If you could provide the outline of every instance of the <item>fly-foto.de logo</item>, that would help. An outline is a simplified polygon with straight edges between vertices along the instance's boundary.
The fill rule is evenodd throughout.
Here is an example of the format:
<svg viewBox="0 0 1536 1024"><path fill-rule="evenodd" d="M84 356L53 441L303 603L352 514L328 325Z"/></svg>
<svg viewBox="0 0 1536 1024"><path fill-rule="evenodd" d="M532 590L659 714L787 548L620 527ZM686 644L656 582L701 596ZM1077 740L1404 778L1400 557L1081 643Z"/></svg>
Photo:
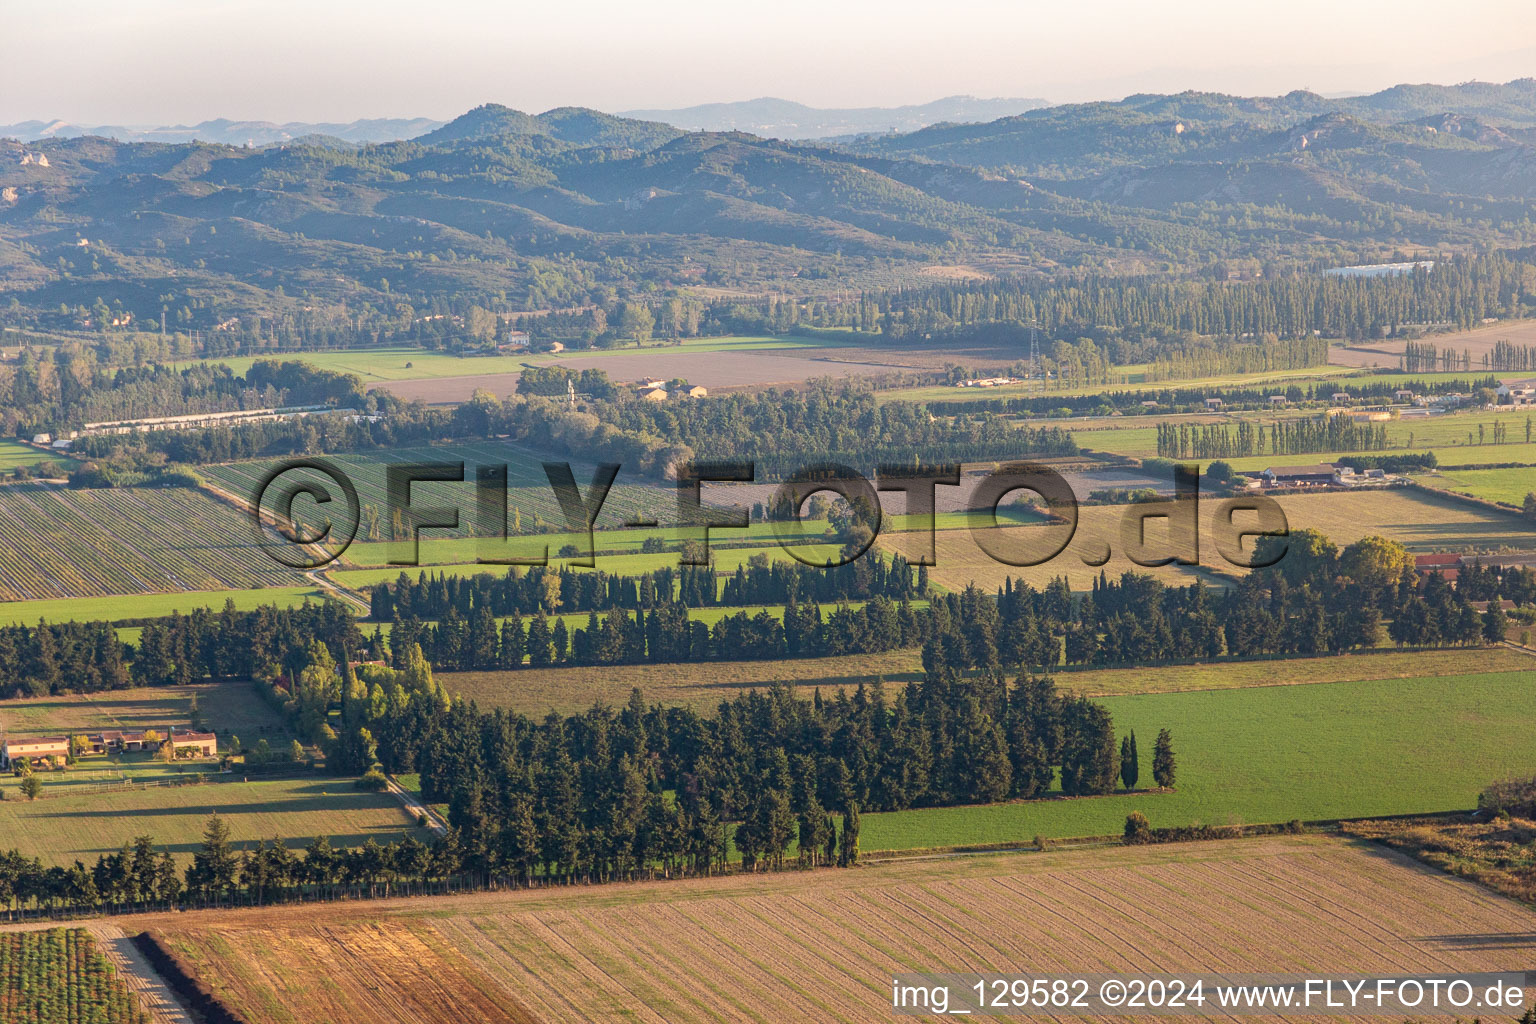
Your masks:
<svg viewBox="0 0 1536 1024"><path fill-rule="evenodd" d="M249 504L255 539L274 560L291 568L316 569L338 560L356 539L367 517L371 537L382 523L388 544L385 565L419 565L422 537L456 534L471 518L476 525L474 562L490 566L548 565L550 548L513 553L514 525L509 500L509 465L446 461L383 464L383 509L365 508L350 473L333 459L299 458L276 463L256 483ZM902 510L904 533L920 535L909 560L912 565L938 565L936 536L939 488L962 485L959 465L880 466L872 476L846 464L809 463L778 482L771 499L757 510L785 554L807 565L832 568L854 561L871 548L884 520L882 492ZM1243 569L1275 564L1285 555L1289 525L1280 503L1265 494L1249 494L1202 501L1199 466L1179 463L1173 467L1172 493L1163 500L1131 503L1118 515L1118 552L1141 567L1201 564L1203 533L1224 562ZM964 503L970 537L989 559L1014 567L1038 566L1064 556L1078 534L1081 506L1069 482L1050 466L1024 461L1000 464L975 482ZM708 565L711 533L752 527L750 510L708 500L730 497L731 485L757 482L752 461L682 463L676 467L676 518L668 527L680 541L679 565ZM544 462L541 469L570 539L561 556L566 565L595 567L597 523L623 467L615 463L599 464L583 488L569 462ZM841 500L855 526L835 553L828 554L822 533L807 528L806 503L824 493ZM1072 554L1087 566L1103 566L1115 555L1116 543L1101 538ZM1005 501L1027 494L1034 522L1026 529L1004 511ZM624 527L657 531L658 520L634 517ZM433 485L433 497L422 498L423 485ZM1257 549L1257 538L1278 539Z"/></svg>

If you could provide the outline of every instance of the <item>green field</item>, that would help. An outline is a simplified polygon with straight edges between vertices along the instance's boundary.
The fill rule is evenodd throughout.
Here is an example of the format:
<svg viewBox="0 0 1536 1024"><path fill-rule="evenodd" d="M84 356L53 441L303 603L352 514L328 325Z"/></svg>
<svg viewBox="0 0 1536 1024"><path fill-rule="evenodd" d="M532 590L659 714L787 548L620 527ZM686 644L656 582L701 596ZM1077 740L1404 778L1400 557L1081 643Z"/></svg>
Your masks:
<svg viewBox="0 0 1536 1024"><path fill-rule="evenodd" d="M1486 500L1506 503L1518 508L1522 506L1526 495L1536 490L1536 468L1516 467L1512 468L1477 470L1450 470L1416 476L1417 480L1426 486L1468 495Z"/></svg>
<svg viewBox="0 0 1536 1024"><path fill-rule="evenodd" d="M44 462L54 462L66 467L72 465L76 460L64 452L43 452L34 447L9 438L0 438L0 473L9 473L22 466L28 467Z"/></svg>
<svg viewBox="0 0 1536 1024"><path fill-rule="evenodd" d="M350 779L317 776L278 780L242 782L239 776L225 776L233 781L209 781L203 784L39 799L0 801L0 836L8 837L2 846L18 848L23 855L40 857L45 863L66 865L77 859L92 863L99 854L114 851L136 835L147 834L184 864L198 847L208 817L217 811L225 820L237 845L247 848L259 840L284 839L291 848L303 847L313 836L328 835L336 845L358 845L371 837L384 844L417 827L393 796L356 790Z"/></svg>
<svg viewBox="0 0 1536 1024"><path fill-rule="evenodd" d="M258 359L301 360L324 370L355 374L366 383L434 378L488 375L519 372L526 365L570 365L579 369L582 361L622 352L635 352L643 349L631 345L609 349L574 350L558 354L518 354L466 357L409 347L398 347L295 353L275 353L263 356L217 357L194 361L228 366L236 375L243 375ZM684 339L680 345L652 343L644 348L675 353L679 351L691 353L847 347L848 342L833 337L773 336L733 336L727 337Z"/></svg>
<svg viewBox="0 0 1536 1024"><path fill-rule="evenodd" d="M173 726L184 729L190 725L192 696L196 696L200 712L210 728L223 736L233 733L252 745L263 736L273 743L290 739L282 716L259 696L250 682L240 681L179 686L140 687L83 694L68 694L0 702L0 731L12 735L49 735L109 729L137 729Z"/></svg>
<svg viewBox="0 0 1536 1024"><path fill-rule="evenodd" d="M222 610L226 602L232 599L237 610L251 610L261 606L298 607L306 601L319 602L327 592L315 587L290 587L224 591L194 591L171 593L0 602L0 625L24 624L33 626L41 619L53 622L106 620L117 621L147 617L164 617L176 612L187 614L198 608Z"/></svg>
<svg viewBox="0 0 1536 1024"><path fill-rule="evenodd" d="M1087 799L1054 799L864 815L860 835L862 848L871 851L1028 841L1037 834L1049 838L1118 834L1129 811L1142 810L1154 826L1275 822L1438 811L1475 807L1477 793L1491 780L1534 772L1536 761L1528 739L1536 725L1536 674L1526 671L1112 697L1101 700L1114 716L1117 732L1137 732L1143 785L1150 785L1150 748L1159 728L1170 728L1179 762L1176 793L1145 792Z"/></svg>

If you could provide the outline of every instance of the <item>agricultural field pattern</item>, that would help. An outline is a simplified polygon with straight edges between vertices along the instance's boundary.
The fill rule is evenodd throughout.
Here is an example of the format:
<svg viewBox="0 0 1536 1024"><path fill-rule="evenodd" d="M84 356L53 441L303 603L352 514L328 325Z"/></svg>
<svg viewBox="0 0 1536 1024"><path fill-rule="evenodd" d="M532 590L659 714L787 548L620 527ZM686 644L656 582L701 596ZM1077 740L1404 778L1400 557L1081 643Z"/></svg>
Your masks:
<svg viewBox="0 0 1536 1024"><path fill-rule="evenodd" d="M299 920L283 909L247 912L216 921L146 919L151 928L194 965L227 1005L276 1023L356 1018L415 1023L470 1019L509 1024L553 1024L560 1021L731 1022L818 1020L858 1023L891 1020L890 977L897 972L943 969L954 971L1205 972L1340 970L1366 972L1523 969L1535 947L1536 915L1528 908L1380 849L1315 836L1252 841L1053 852L943 861L898 862L849 873L741 876L613 892L601 888L537 890L388 912L328 908Z"/></svg>
<svg viewBox="0 0 1536 1024"><path fill-rule="evenodd" d="M250 519L234 507L200 492L177 488L130 488L95 490L67 490L49 485L11 486L0 501L0 601L10 601L139 593L160 593L299 585L303 576L276 563L257 546Z"/></svg>

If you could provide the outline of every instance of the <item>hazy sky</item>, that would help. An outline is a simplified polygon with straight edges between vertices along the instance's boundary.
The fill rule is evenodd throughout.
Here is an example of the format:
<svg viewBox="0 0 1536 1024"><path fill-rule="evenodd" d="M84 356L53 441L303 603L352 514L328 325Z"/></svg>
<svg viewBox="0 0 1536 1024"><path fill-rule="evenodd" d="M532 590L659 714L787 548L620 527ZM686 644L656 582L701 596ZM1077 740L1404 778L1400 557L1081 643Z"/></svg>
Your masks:
<svg viewBox="0 0 1536 1024"><path fill-rule="evenodd" d="M1527 0L1467 0L1454 4L1424 0L1055 0L775 0L749 5L723 0L131 0L0 0L0 122L56 117L83 123L189 123L213 117L317 121L379 116L449 117L481 102L496 101L533 112L568 103L609 110L674 106L775 95L817 105L896 105L961 93L1068 101L1193 88L1266 95L1305 87L1320 92L1369 91L1402 81L1506 80L1536 74L1536 5Z"/></svg>

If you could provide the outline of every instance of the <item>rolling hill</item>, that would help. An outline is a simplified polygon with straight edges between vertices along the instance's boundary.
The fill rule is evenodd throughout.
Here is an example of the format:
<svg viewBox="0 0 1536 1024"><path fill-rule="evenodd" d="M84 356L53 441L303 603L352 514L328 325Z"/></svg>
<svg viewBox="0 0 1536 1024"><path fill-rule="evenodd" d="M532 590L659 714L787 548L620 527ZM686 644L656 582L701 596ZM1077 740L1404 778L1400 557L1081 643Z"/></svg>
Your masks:
<svg viewBox="0 0 1536 1024"><path fill-rule="evenodd" d="M95 137L0 142L0 304L77 321L98 301L119 303L145 323L167 310L176 326L208 328L231 317L364 307L385 311L433 306L533 309L580 305L610 289L815 293L835 278L839 288L880 287L923 279L930 269L959 265L974 273L1178 270L1230 259L1312 263L1536 242L1536 151L1528 124L1536 121L1532 82L1493 87L1412 88L1335 101L1307 93L1251 99L1192 93L1048 108L983 124L951 124L840 143L789 143L738 132L686 132L665 124L568 107L531 115L491 103L409 140L348 147L308 141L254 148L198 143L126 143Z"/></svg>

